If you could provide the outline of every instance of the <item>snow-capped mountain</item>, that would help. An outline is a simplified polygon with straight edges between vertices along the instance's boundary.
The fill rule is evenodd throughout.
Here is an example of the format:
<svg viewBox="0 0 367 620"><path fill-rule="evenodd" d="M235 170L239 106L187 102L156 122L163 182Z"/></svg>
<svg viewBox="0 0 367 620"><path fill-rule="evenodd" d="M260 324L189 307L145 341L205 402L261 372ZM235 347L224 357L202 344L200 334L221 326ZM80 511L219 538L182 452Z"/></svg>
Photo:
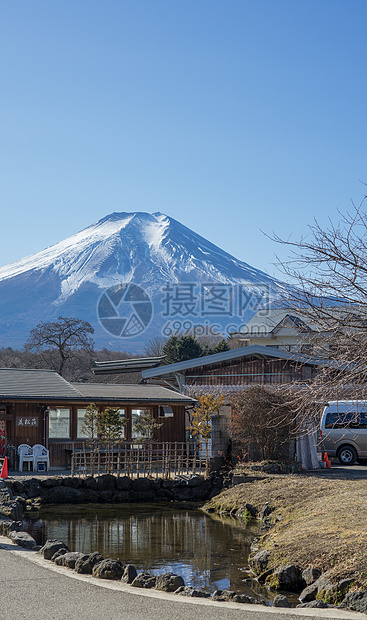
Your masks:
<svg viewBox="0 0 367 620"><path fill-rule="evenodd" d="M160 213L113 213L63 241L24 259L0 268L0 334L2 346L21 346L27 338L31 329L40 322L54 320L59 316L73 316L89 321L95 329L96 345L141 352L144 342L159 334L170 335L170 330L178 332L197 328L209 331L214 323L221 329L231 322L232 331L248 320L261 303L267 304L284 286L266 274L235 258L170 217Z"/></svg>

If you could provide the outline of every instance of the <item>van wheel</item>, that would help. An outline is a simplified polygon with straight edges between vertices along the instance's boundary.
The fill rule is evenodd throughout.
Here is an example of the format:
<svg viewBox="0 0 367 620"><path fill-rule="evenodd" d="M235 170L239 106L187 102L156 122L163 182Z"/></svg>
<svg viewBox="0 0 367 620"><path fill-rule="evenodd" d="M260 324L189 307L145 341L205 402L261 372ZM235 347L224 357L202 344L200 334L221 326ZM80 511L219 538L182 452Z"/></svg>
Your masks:
<svg viewBox="0 0 367 620"><path fill-rule="evenodd" d="M352 446L345 446L340 449L338 453L338 457L339 461L342 465L352 465L356 462L357 458L357 454L355 450Z"/></svg>

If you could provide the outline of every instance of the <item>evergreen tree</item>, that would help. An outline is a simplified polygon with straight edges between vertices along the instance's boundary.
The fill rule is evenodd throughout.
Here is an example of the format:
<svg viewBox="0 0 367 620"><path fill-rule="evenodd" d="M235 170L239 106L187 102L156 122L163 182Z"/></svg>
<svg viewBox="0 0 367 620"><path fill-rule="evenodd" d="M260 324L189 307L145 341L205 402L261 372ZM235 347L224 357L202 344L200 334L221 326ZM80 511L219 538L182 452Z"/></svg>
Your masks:
<svg viewBox="0 0 367 620"><path fill-rule="evenodd" d="M162 423L158 423L154 417L149 410L144 410L135 422L134 427L134 432L140 435L141 439L148 441L153 441L154 431L162 426Z"/></svg>
<svg viewBox="0 0 367 620"><path fill-rule="evenodd" d="M127 418L121 417L119 409L111 407L107 407L104 411L100 413L98 423L98 430L100 438L108 442L113 441L120 440L123 436L123 429L127 422Z"/></svg>
<svg viewBox="0 0 367 620"><path fill-rule="evenodd" d="M81 430L83 434L88 437L92 441L98 438L99 421L100 413L98 409L94 403L87 406L83 421L83 425Z"/></svg>
<svg viewBox="0 0 367 620"><path fill-rule="evenodd" d="M202 356L203 350L200 344L194 337L181 335L180 337L172 336L166 343L163 348L163 354L166 356L165 363L170 364L197 358Z"/></svg>

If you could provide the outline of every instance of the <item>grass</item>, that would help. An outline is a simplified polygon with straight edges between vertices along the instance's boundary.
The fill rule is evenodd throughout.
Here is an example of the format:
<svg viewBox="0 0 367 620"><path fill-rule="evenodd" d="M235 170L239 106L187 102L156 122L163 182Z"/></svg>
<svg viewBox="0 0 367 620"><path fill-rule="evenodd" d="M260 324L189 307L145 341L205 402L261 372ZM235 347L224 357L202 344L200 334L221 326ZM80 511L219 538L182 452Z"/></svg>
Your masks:
<svg viewBox="0 0 367 620"><path fill-rule="evenodd" d="M353 577L358 588L367 588L367 480L328 480L296 475L277 475L236 486L221 493L206 504L205 509L225 513L244 510L246 502L260 510L267 501L272 509L271 521L273 525L260 541L260 548L269 550L271 554L271 566L296 564L302 569L311 565L318 568L323 572L330 570L330 577L333 581Z"/></svg>

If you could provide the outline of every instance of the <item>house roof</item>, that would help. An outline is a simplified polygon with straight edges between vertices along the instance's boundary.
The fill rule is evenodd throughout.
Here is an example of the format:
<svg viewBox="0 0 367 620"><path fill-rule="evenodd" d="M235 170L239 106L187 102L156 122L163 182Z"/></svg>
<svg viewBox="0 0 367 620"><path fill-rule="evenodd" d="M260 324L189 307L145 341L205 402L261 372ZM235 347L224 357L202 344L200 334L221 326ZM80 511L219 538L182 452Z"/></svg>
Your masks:
<svg viewBox="0 0 367 620"><path fill-rule="evenodd" d="M54 371L38 369L16 369L6 368L0 370L0 398L55 401L59 400L88 401L145 402L160 404L175 404L188 405L194 402L193 399L164 387L146 384L130 384L70 383Z"/></svg>
<svg viewBox="0 0 367 620"><path fill-rule="evenodd" d="M144 369L156 367L162 363L165 357L166 356L158 356L160 357L138 358L120 360L116 360L101 362L94 362L92 367L93 373L97 375L108 374L120 374L125 373L138 372Z"/></svg>
<svg viewBox="0 0 367 620"><path fill-rule="evenodd" d="M89 399L113 401L112 400L128 402L145 402L183 404L190 404L194 402L193 399L167 388L156 385L146 384L138 384L140 385L89 383L74 383L73 385L86 397Z"/></svg>
<svg viewBox="0 0 367 620"><path fill-rule="evenodd" d="M269 357L294 361L299 363L319 366L325 364L327 360L318 359L307 356L259 345L253 345L236 349L216 354L206 356L172 364L163 366L153 369L143 371L142 375L144 379L148 379L168 375L173 375L176 373L181 373L188 369L200 367L247 357L269 358Z"/></svg>
<svg viewBox="0 0 367 620"><path fill-rule="evenodd" d="M32 399L41 399L45 398L50 399L78 399L82 397L81 392L54 371L41 369L21 369L5 368L0 370L0 397L19 399L23 398Z"/></svg>

